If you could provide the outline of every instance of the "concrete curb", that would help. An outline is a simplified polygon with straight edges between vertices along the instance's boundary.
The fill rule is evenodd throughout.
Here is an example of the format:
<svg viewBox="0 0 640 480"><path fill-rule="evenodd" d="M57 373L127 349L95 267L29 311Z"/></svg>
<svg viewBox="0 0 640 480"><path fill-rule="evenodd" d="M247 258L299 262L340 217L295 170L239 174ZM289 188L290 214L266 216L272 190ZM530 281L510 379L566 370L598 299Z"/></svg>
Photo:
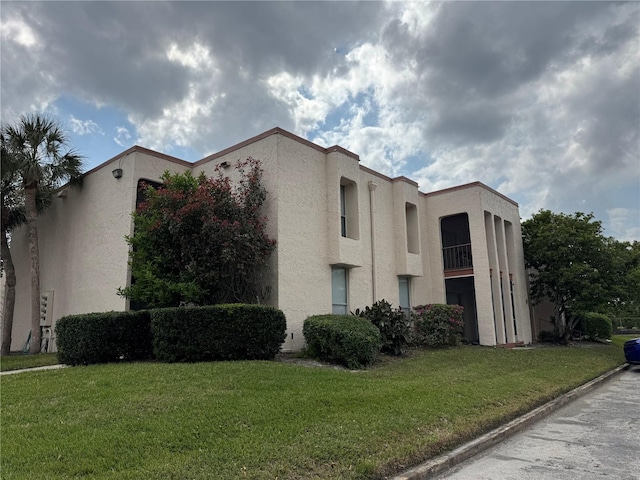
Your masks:
<svg viewBox="0 0 640 480"><path fill-rule="evenodd" d="M505 439L519 432L565 405L591 391L605 381L627 369L630 365L626 364L600 376L593 380L555 399L504 425L461 446L450 452L437 457L394 477L389 477L393 480L427 480L455 466L489 448L499 443Z"/></svg>
<svg viewBox="0 0 640 480"><path fill-rule="evenodd" d="M51 365L39 367L35 367L22 369L12 370L0 372L0 375L6 375L15 374L34 371L38 371L58 369L67 367L67 365L61 364L57 364L55 365Z"/></svg>

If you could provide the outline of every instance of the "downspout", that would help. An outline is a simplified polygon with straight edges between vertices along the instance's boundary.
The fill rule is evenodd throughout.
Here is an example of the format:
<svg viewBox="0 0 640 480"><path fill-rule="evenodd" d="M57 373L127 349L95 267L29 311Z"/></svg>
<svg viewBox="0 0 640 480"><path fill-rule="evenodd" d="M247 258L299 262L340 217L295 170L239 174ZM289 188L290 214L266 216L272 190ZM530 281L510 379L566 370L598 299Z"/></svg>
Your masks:
<svg viewBox="0 0 640 480"><path fill-rule="evenodd" d="M369 181L368 184L370 196L370 215L371 237L371 262L372 268L371 272L372 278L372 304L377 301L377 293L376 270L376 259L375 236L375 199L374 192L378 185L372 181Z"/></svg>

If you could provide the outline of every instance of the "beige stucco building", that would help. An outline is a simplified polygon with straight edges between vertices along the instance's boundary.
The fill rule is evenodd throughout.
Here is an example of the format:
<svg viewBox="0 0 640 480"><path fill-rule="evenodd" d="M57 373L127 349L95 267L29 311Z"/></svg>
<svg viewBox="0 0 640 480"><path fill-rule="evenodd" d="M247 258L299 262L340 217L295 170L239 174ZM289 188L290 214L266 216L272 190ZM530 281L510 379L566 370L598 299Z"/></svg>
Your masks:
<svg viewBox="0 0 640 480"><path fill-rule="evenodd" d="M176 172L188 170L212 175L216 166L225 162L231 165L250 156L261 160L264 170L263 183L268 191L264 214L269 218L267 232L278 244L270 259L268 279L263 287L263 301L285 311L288 327L284 350L297 350L303 346L302 323L311 314L352 311L382 299L404 308L427 303L458 303L465 307L465 338L483 345L501 345L532 341L518 206L515 202L479 182L433 192L419 192L417 183L404 177L390 178L361 165L358 156L338 146L324 148L277 128L193 163L135 146L86 173L82 189L60 189L51 209L39 219L42 294L47 297L46 332L65 314L129 309L129 301L117 295L117 289L130 283L126 235L132 234L132 220L139 180L158 181L165 170ZM18 279L12 349L20 349L28 338L30 286L26 228L13 231L11 248ZM55 338L51 339L51 349L55 349Z"/></svg>

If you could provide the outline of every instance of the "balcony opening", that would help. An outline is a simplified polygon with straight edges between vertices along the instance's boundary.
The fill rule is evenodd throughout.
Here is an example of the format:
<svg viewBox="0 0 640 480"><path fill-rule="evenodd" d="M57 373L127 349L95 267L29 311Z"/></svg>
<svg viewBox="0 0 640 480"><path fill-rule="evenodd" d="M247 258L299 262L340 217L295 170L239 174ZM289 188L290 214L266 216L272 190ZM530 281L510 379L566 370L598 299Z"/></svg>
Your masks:
<svg viewBox="0 0 640 480"><path fill-rule="evenodd" d="M467 271L463 273L473 274L473 269L472 252L469 225L468 214L464 213L460 214L441 218L441 237L443 249L443 263L445 271Z"/></svg>

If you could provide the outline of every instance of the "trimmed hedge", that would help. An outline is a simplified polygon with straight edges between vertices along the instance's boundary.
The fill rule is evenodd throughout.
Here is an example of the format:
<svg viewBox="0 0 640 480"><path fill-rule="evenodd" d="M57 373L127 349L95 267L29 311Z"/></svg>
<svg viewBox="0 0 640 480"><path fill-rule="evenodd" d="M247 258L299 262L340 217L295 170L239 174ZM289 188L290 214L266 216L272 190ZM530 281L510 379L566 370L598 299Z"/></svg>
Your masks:
<svg viewBox="0 0 640 480"><path fill-rule="evenodd" d="M170 362L182 361L188 362L215 360L266 359L274 358L285 338L286 320L282 312L271 307L256 305L233 304L198 307L173 308L124 312L110 312L73 315L61 318L55 326L59 362L71 365L82 365L120 361L132 361L156 358L161 361Z"/></svg>
<svg viewBox="0 0 640 480"><path fill-rule="evenodd" d="M270 359L278 353L286 335L286 320L283 312L272 307L243 304L228 304L197 307L185 307L158 309L152 311L153 350L158 360L166 362L192 362L214 360Z"/></svg>
<svg viewBox="0 0 640 480"><path fill-rule="evenodd" d="M57 357L60 362L69 365L81 365L112 362L122 360L129 361L149 359L153 357L153 353L150 323L150 315L148 311L125 312L113 312L81 314L63 317L56 322L55 330L58 350Z"/></svg>
<svg viewBox="0 0 640 480"><path fill-rule="evenodd" d="M318 315L309 317L304 321L303 332L307 345L310 354L323 360L343 364L352 369L365 367L373 363L382 345L381 335L377 327L365 318L351 315Z"/></svg>
<svg viewBox="0 0 640 480"><path fill-rule="evenodd" d="M584 328L584 333L586 337L593 340L598 339L610 339L613 333L612 322L606 315L593 312L590 312L583 315L582 317Z"/></svg>

